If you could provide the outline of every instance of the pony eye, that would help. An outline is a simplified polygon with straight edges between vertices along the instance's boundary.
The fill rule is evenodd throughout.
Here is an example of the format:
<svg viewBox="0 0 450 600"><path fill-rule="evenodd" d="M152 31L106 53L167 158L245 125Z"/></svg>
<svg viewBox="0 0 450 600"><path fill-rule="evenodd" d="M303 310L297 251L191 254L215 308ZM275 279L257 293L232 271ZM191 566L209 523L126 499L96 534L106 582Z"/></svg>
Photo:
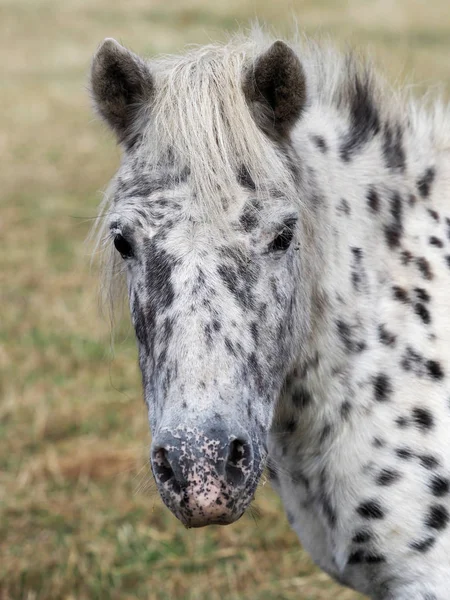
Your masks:
<svg viewBox="0 0 450 600"><path fill-rule="evenodd" d="M283 229L280 232L271 243L269 246L269 252L282 252L287 251L292 241L294 233L295 219L294 221L285 222Z"/></svg>
<svg viewBox="0 0 450 600"><path fill-rule="evenodd" d="M116 249L121 255L125 259L129 258L133 255L133 251L131 246L129 242L120 234L116 234L114 238L114 245Z"/></svg>

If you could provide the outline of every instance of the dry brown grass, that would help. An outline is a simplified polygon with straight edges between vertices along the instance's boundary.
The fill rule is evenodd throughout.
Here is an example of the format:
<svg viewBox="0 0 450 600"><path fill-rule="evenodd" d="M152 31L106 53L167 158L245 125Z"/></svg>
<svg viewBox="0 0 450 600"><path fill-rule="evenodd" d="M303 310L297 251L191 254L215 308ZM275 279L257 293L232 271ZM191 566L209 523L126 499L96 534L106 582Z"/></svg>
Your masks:
<svg viewBox="0 0 450 600"><path fill-rule="evenodd" d="M370 46L392 78L402 78L409 72L422 87L438 82L449 83L450 5L447 0L371 0L237 1L226 2L126 0L3 0L0 4L1 93L0 134L1 175L0 252L0 596L1 600L110 599L255 599L356 600L357 595L335 585L313 566L287 525L279 502L266 485L259 491L258 517L247 516L231 527L186 531L162 506L149 481L145 457L149 440L133 338L126 320L112 355L107 323L99 318L96 306L96 277L89 270L84 240L104 187L119 160L110 135L92 119L85 84L90 57L103 36L114 36L143 54L178 51L187 42L205 42L256 16L287 33L294 14L306 31L329 34L339 42Z"/></svg>

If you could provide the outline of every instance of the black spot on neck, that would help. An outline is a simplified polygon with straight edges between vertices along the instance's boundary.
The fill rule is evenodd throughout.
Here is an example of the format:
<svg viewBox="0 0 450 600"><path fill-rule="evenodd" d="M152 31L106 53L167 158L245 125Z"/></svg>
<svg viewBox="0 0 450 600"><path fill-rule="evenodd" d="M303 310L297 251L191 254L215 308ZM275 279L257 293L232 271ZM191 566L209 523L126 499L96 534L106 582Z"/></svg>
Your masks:
<svg viewBox="0 0 450 600"><path fill-rule="evenodd" d="M384 128L383 151L383 155L386 167L390 170L403 172L405 170L406 162L402 141L402 131L401 127L398 123L393 125L386 124Z"/></svg>
<svg viewBox="0 0 450 600"><path fill-rule="evenodd" d="M374 393L375 399L379 402L384 402L389 400L392 393L392 384L386 374L380 374L375 377L374 382Z"/></svg>
<svg viewBox="0 0 450 600"><path fill-rule="evenodd" d="M391 249L399 246L401 237L403 233L402 214L402 200L400 194L396 192L394 192L391 197L390 204L391 223L385 226L385 234L388 245Z"/></svg>
<svg viewBox="0 0 450 600"><path fill-rule="evenodd" d="M380 199L378 194L375 189L376 188L370 187L367 193L367 199L368 205L370 209L373 213L377 213L379 211L380 207Z"/></svg>
<svg viewBox="0 0 450 600"><path fill-rule="evenodd" d="M435 178L436 172L434 167L428 167L422 176L418 178L417 182L417 186L420 196L425 199L429 196L431 189L433 183Z"/></svg>
<svg viewBox="0 0 450 600"><path fill-rule="evenodd" d="M425 553L433 547L436 541L435 537L430 536L421 540L412 542L410 543L410 547L414 550L421 553Z"/></svg>
<svg viewBox="0 0 450 600"><path fill-rule="evenodd" d="M385 517L385 512L381 506L381 504L376 500L370 500L362 503L357 507L357 513L362 517L366 519L381 519Z"/></svg>
<svg viewBox="0 0 450 600"><path fill-rule="evenodd" d="M449 492L450 486L449 479L439 475L434 475L430 482L430 488L434 496L439 497L446 496Z"/></svg>
<svg viewBox="0 0 450 600"><path fill-rule="evenodd" d="M425 521L426 526L432 529L440 530L444 529L447 525L449 520L449 514L447 508L442 505L436 504L430 507L427 515Z"/></svg>

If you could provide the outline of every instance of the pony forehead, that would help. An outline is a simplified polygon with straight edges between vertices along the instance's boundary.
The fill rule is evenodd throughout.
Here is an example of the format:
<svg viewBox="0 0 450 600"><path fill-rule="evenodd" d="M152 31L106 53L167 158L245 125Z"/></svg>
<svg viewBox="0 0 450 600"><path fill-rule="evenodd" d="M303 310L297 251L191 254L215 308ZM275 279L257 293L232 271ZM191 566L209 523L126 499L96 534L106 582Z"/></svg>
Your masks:
<svg viewBox="0 0 450 600"><path fill-rule="evenodd" d="M281 148L266 137L255 121L243 89L243 78L259 48L255 42L234 39L225 45L211 45L193 50L183 56L165 57L149 63L155 78L155 90L139 150L140 157L152 165L170 164L174 170L180 172L185 168L189 169L190 183L198 201L206 207L209 213L222 208L216 203L220 193L230 195L237 194L239 187L238 175L243 165L256 188L261 189L274 184L285 190L293 184L291 171Z"/></svg>

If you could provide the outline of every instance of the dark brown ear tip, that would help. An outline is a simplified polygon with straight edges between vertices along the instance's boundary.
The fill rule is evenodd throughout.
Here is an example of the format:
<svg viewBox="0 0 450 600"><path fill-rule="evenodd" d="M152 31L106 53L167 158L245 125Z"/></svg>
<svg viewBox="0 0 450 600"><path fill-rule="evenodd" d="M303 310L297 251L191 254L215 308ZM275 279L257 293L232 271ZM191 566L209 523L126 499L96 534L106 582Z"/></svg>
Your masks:
<svg viewBox="0 0 450 600"><path fill-rule="evenodd" d="M119 54L121 48L123 51L124 49L117 41L112 38L107 38L101 42L96 51L93 57L92 62L92 70L96 68L101 67L108 58L115 55Z"/></svg>
<svg viewBox="0 0 450 600"><path fill-rule="evenodd" d="M267 52L271 52L275 54L284 55L289 55L294 54L294 52L284 41L280 40L276 40L270 47Z"/></svg>

